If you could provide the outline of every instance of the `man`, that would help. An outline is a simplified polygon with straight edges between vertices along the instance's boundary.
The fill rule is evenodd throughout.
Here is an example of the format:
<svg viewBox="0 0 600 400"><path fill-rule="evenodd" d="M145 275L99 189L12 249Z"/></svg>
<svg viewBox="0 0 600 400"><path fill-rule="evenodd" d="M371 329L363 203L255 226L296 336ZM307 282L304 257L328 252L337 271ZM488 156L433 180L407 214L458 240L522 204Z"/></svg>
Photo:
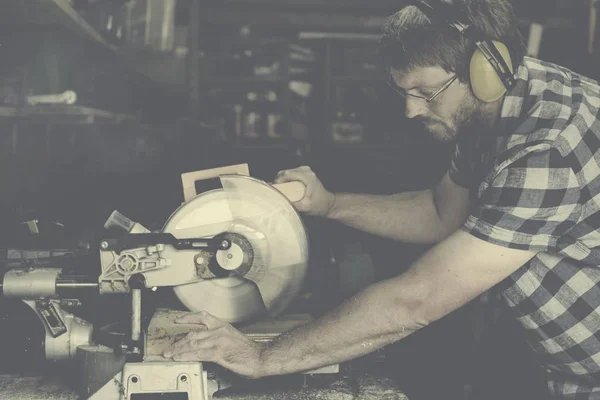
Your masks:
<svg viewBox="0 0 600 400"><path fill-rule="evenodd" d="M508 0L460 0L454 4L487 37L507 44L512 59L515 82L497 100L481 100L473 90L473 76L469 74L469 62L474 46L467 38L444 23L437 23L413 5L404 7L385 24L380 52L389 65L391 81L406 99L406 117L419 119L427 130L439 140L457 142L451 168L434 189L388 196L329 193L308 166L281 172L276 181L300 180L306 185L306 196L294 206L305 213L330 218L370 233L406 242L437 243L402 275L371 285L317 321L281 336L270 345L255 344L230 326L203 312L182 320L207 326L172 346L164 355L177 360L213 361L237 373L252 378L302 371L359 357L401 339L458 308L502 281L502 298L524 330L530 346L546 372L549 393L556 398L575 399L600 398L600 159L599 84L561 67L520 56L514 18Z"/></svg>

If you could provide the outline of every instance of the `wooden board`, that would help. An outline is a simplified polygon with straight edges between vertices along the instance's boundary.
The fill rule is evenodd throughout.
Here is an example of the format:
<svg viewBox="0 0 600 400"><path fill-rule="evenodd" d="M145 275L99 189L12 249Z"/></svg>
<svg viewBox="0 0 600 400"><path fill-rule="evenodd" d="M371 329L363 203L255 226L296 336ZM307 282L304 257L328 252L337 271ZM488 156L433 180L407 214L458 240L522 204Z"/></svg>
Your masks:
<svg viewBox="0 0 600 400"><path fill-rule="evenodd" d="M161 354L171 345L181 339L190 332L202 329L202 325L192 324L176 324L175 320L179 317L193 312L165 309L157 309L150 322L146 338L145 359L155 361L167 361ZM240 330L253 340L260 342L267 342L284 332L291 330L312 320L311 315L301 314L296 315L289 315L273 320L267 320L256 323L240 328Z"/></svg>
<svg viewBox="0 0 600 400"><path fill-rule="evenodd" d="M59 122L86 123L92 123L98 120L109 121L118 123L128 120L135 120L134 116L107 111L84 106L74 105L56 104L52 105L28 106L18 110L21 118L43 119L45 121L49 121L54 120Z"/></svg>
<svg viewBox="0 0 600 400"><path fill-rule="evenodd" d="M274 184L270 184L288 198L288 200L293 203L300 201L305 195L306 189L305 185L299 181L292 181L288 182Z"/></svg>
<svg viewBox="0 0 600 400"><path fill-rule="evenodd" d="M181 339L191 332L201 329L201 326L194 324L179 324L174 322L179 317L192 313L187 311L164 309L157 309L150 322L146 337L145 346L144 359L150 361L168 361L161 355L169 346Z"/></svg>
<svg viewBox="0 0 600 400"><path fill-rule="evenodd" d="M33 120L37 122L52 123L50 122L65 124L88 124L98 121L119 123L125 121L134 121L136 117L131 115L121 114L108 111L85 106L75 105L57 104L49 105L26 106L19 109L14 107L0 107L0 117L6 117Z"/></svg>

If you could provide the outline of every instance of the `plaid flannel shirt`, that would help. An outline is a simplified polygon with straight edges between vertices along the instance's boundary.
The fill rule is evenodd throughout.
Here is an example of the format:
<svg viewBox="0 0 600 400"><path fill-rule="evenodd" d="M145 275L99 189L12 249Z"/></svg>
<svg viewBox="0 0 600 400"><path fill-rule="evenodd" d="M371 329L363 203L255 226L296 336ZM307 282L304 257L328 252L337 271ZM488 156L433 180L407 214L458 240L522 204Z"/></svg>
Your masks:
<svg viewBox="0 0 600 400"><path fill-rule="evenodd" d="M517 83L505 97L498 130L487 143L458 142L449 174L457 184L472 189L474 207L462 229L483 240L506 247L539 251L537 255L498 286L504 301L525 330L527 339L539 362L546 369L549 392L558 399L600 399L600 97L600 88L598 83L559 66L526 57L516 73Z"/></svg>

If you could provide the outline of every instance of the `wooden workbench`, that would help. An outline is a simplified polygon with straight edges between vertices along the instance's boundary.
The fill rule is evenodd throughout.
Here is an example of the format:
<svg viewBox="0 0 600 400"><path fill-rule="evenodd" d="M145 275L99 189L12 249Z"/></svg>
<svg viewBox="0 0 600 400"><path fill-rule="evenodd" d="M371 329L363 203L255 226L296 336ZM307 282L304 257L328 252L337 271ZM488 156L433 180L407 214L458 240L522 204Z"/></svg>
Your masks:
<svg viewBox="0 0 600 400"><path fill-rule="evenodd" d="M264 380L248 381L244 385L226 389L216 393L213 399L230 400L308 400L312 399L327 400L409 400L406 396L393 382L388 379L363 373L352 368L345 368L338 376L317 375L305 377L306 385L299 384L298 377L282 377L268 378ZM0 400L81 400L76 391L60 378L56 377L25 376L15 375L0 375Z"/></svg>
<svg viewBox="0 0 600 400"><path fill-rule="evenodd" d="M5 400L79 400L79 397L73 389L69 387L65 381L58 377L25 376L15 375L0 375L0 399Z"/></svg>

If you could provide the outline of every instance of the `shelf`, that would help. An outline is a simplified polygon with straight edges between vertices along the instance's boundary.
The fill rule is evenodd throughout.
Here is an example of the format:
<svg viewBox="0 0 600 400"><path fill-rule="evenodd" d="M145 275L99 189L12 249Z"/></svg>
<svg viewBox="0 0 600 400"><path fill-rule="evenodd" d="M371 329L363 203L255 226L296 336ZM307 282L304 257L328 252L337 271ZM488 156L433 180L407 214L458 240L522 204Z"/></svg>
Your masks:
<svg viewBox="0 0 600 400"><path fill-rule="evenodd" d="M330 32L323 32L319 31L315 32L309 31L298 32L298 39L303 40L330 40L345 41L349 40L358 41L364 41L375 42L380 39L381 35L380 34L364 33Z"/></svg>
<svg viewBox="0 0 600 400"><path fill-rule="evenodd" d="M263 9L258 7L252 7L247 3L247 9L242 10L241 5L236 7L235 11L225 8L222 3L220 8L213 5L207 5L200 16L200 22L207 25L214 24L221 26L244 24L254 25L264 27L274 27L287 29L300 27L301 30L308 31L335 30L339 31L348 30L375 33L379 33L386 20L386 15L370 15L345 8L340 10L330 11L326 10L304 11L300 12L294 11L279 11L271 6L267 6Z"/></svg>
<svg viewBox="0 0 600 400"><path fill-rule="evenodd" d="M279 150L292 148L292 145L289 143L263 143L259 144L249 143L233 143L232 148L240 150L262 150L279 149Z"/></svg>
<svg viewBox="0 0 600 400"><path fill-rule="evenodd" d="M269 83L286 83L290 81L290 77L282 77L278 76L274 77L270 76L258 77L233 77L222 77L200 78L200 83L204 85L233 85L246 84Z"/></svg>
<svg viewBox="0 0 600 400"><path fill-rule="evenodd" d="M386 143L366 143L362 142L352 143L346 143L329 141L326 145L328 149L341 150L354 150L358 151L371 150L380 151L389 149L389 145Z"/></svg>
<svg viewBox="0 0 600 400"><path fill-rule="evenodd" d="M384 82L384 79L380 77L364 76L335 76L330 79L334 83L380 83Z"/></svg>
<svg viewBox="0 0 600 400"><path fill-rule="evenodd" d="M0 23L3 25L20 25L25 23L44 26L62 26L80 36L91 40L101 45L106 48L116 52L118 47L108 42L76 11L72 8L67 0L18 0L2 6L3 10L0 16Z"/></svg>
<svg viewBox="0 0 600 400"><path fill-rule="evenodd" d="M295 11L302 10L317 10L332 9L345 11L350 10L363 12L366 10L379 13L388 13L396 11L399 7L398 2L393 0L382 0L375 2L366 2L359 0L223 0L219 4L224 7L247 7L258 8L263 7L271 9L290 9Z"/></svg>
<svg viewBox="0 0 600 400"><path fill-rule="evenodd" d="M0 106L0 118L3 117L15 117L17 114L16 108L12 107L10 107Z"/></svg>
<svg viewBox="0 0 600 400"><path fill-rule="evenodd" d="M102 110L84 106L72 105L45 105L41 106L27 106L19 109L12 107L0 107L0 117L16 118L48 123L52 122L70 124L89 124L100 121L117 123L127 121L134 121L136 117L129 115Z"/></svg>

